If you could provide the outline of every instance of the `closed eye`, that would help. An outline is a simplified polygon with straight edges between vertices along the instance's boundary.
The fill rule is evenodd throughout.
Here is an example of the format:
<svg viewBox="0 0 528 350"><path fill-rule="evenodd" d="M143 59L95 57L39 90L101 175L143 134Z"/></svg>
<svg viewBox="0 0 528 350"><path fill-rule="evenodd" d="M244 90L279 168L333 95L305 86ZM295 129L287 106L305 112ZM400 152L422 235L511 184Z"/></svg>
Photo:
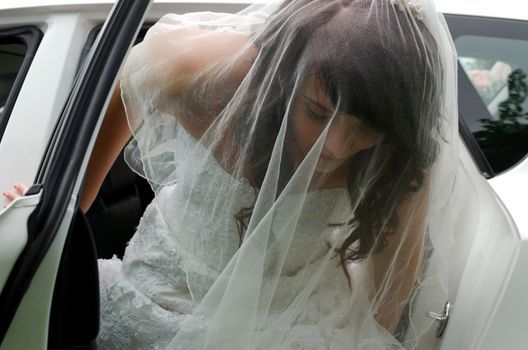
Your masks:
<svg viewBox="0 0 528 350"><path fill-rule="evenodd" d="M322 105L318 102L303 94L304 103L306 111L308 115L311 119L316 120L322 122L326 122L330 117L333 112Z"/></svg>
<svg viewBox="0 0 528 350"><path fill-rule="evenodd" d="M329 116L325 114L319 114L313 111L310 107L306 106L306 108L307 114L309 118L320 122L326 122L329 118Z"/></svg>

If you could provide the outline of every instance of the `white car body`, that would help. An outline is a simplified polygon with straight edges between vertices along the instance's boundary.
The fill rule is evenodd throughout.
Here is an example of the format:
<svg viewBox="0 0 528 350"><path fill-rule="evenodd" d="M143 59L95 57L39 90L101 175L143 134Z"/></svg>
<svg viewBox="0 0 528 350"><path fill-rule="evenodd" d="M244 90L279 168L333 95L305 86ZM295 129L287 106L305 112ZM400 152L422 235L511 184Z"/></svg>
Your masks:
<svg viewBox="0 0 528 350"><path fill-rule="evenodd" d="M461 175L471 178L474 189L458 189L460 198L479 206L483 219L479 224L493 227L494 236L481 236L477 228L474 236L461 238L453 252L456 267L452 274L452 286L448 296L453 307L447 328L441 339L431 333L425 338L419 349L458 350L483 349L522 349L528 347L528 301L528 220L526 200L528 196L528 158L488 181L481 175L470 154L461 141L460 153ZM16 182L33 183L51 135L71 90L86 39L93 28L104 21L113 6L113 0L58 0L54 1L4 0L0 4L0 30L25 25L37 26L44 34L11 113L0 146L0 189L6 189ZM17 349L47 349L48 326L54 283L62 251L82 180L81 176L77 181L63 225L38 270L0 346L0 350ZM0 289L4 286L11 270L27 241L25 222L41 198L42 192L18 199L0 211ZM500 18L528 21L528 6L518 0L486 1L435 0L437 8L447 14ZM167 12L185 12L209 10L231 12L245 7L249 1L231 0L169 1L154 1L144 21L153 22ZM463 198L473 191L478 194L478 198ZM86 168L87 156L82 167ZM440 313L442 305L438 310L429 310Z"/></svg>

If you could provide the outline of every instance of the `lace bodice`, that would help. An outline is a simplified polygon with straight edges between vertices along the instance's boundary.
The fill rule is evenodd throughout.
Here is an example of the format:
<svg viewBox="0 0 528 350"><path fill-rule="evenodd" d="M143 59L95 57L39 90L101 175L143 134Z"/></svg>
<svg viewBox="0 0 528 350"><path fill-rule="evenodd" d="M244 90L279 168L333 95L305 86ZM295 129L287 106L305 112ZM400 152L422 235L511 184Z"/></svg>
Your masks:
<svg viewBox="0 0 528 350"><path fill-rule="evenodd" d="M174 171L178 174L176 183L160 187L156 196L145 212L138 227L125 252L122 263L116 259L100 262L103 313L108 308L103 320L99 343L105 349L111 343L120 342L123 348L143 348L142 344L155 342L162 348L177 331L182 318L189 316L239 248L240 236L234 215L242 209L253 206L257 192L246 181L235 178L224 170L212 155L186 132L180 128L175 144ZM307 253L317 267L316 262L327 254L334 239L338 239L331 224L345 223L350 217L350 207L347 190L341 188L308 192L296 231L303 233L296 234L289 254L284 264L278 300L288 300L292 297L290 288L301 268L305 266ZM332 271L326 274L327 280L315 294L311 304L299 318L304 324L319 319L324 311L327 298L346 302L347 282L337 262L330 264ZM292 207L300 202L292 195L283 201L274 225L281 225L288 221ZM143 322L149 331L136 337L127 333L117 337L111 327L137 332L137 326ZM223 206L210 199L211 191L225 191L226 200ZM202 162L199 174L188 168L198 161ZM189 162L190 153L197 159ZM136 339L137 345L132 344L129 339Z"/></svg>
<svg viewBox="0 0 528 350"><path fill-rule="evenodd" d="M256 192L246 181L234 178L223 169L218 162L185 131L179 131L179 148L182 156L194 153L196 157L205 159L205 166L201 166L200 175L187 170L176 184L163 187L145 213L138 228L125 253L123 267L126 274L146 295L170 310L181 310L184 302L186 311L194 303L199 302L239 247L240 237L234 216L242 209L253 206ZM296 235L292 251L287 260L284 271L288 275L294 275L299 268L303 266L306 252L311 251L315 259L327 253L332 231L328 224L345 222L350 214L347 191L343 188L309 191L298 229L303 235ZM229 206L216 204L209 199L211 191L216 188L219 192L228 188L229 196L235 196L236 204ZM285 200L280 216L275 222L279 224L289 218L288 206L298 202L293 197L291 201ZM228 230L219 231L217 227L228 227ZM319 252L313 250L314 244L319 247ZM182 167L185 161L176 160Z"/></svg>

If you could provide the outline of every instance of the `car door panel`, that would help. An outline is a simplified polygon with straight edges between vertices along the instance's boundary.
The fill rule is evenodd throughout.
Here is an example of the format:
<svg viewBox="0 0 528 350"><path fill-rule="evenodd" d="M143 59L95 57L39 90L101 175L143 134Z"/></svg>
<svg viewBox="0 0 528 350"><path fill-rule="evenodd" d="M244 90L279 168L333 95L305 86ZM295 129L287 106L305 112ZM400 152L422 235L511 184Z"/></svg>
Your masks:
<svg viewBox="0 0 528 350"><path fill-rule="evenodd" d="M475 202L478 213L478 219L474 226L470 244L466 244L466 251L458 247L459 242L454 242L455 252L458 262L451 270L451 274L460 275L459 283L452 283L450 293L450 301L453 305L451 315L441 342L439 349L443 350L458 349L483 349L482 341L485 337L488 323L494 316L497 306L503 295L504 287L508 285L512 269L517 259L520 240L518 232L511 217L494 191L487 182L479 180L473 173L478 173L474 166L470 164L473 169L466 165L465 170L471 177L474 190L470 194ZM515 347L505 347L514 349Z"/></svg>
<svg viewBox="0 0 528 350"><path fill-rule="evenodd" d="M452 320L457 316L465 316L464 305L468 303L460 293L465 285L471 285L477 283L479 279L468 275L467 266L478 253L487 252L493 242L486 243L486 237L480 234L488 230L489 218L496 219L499 232L503 232L506 224L506 230L511 233L510 220L507 214L500 209L500 203L497 199L490 185L482 175L464 144L459 140L457 179L452 189L447 189L452 192L451 199L447 205L459 208L453 220L453 225L445 229L454 232L451 242L443 242L450 245L443 248L450 253L444 262L446 270L444 272L449 282L447 291L439 290L428 290L427 295L432 296L438 294L435 310L425 309L421 305L431 305L431 300L421 301L424 297L419 292L417 301L413 308L413 314L419 317L430 312L441 314L446 301L452 306L451 315L448 320L446 329L440 338L436 334L439 325L432 327L427 335L423 337L417 349L421 350L442 349L473 349L462 344L473 335L466 331L467 327L453 326L457 321ZM508 254L500 254L502 261ZM447 299L440 299L446 291ZM503 266L499 260L496 266ZM481 214L487 212L487 217Z"/></svg>
<svg viewBox="0 0 528 350"><path fill-rule="evenodd" d="M117 2L109 18L103 27L100 37L82 68L69 99L64 109L42 162L39 173L34 182L42 186L40 201L27 219L27 233L28 241L10 274L0 296L0 308L9 312L3 312L0 316L0 349L22 348L33 349L46 348L48 324L54 283L65 241L71 226L73 215L77 206L78 196L91 147L104 110L114 85L120 66L138 31L150 2L145 0L131 2L122 0ZM37 334L35 342L23 339L21 332ZM18 342L26 343L29 342L21 348ZM17 218L25 224L22 217ZM33 319L34 323L26 323Z"/></svg>
<svg viewBox="0 0 528 350"><path fill-rule="evenodd" d="M48 329L53 291L57 273L57 269L68 230L75 206L75 201L70 201L67 211L59 228L58 233L42 261L39 265L19 305L6 333L3 341L0 346L0 349L47 349ZM27 208L34 211L35 206Z"/></svg>
<svg viewBox="0 0 528 350"><path fill-rule="evenodd" d="M523 206L522 200L511 200L511 196L525 199L526 186L522 176L516 176L527 162L521 162L505 172L495 172L490 165L472 133L482 118L489 118L489 113L465 71L459 70L459 109L461 121L467 125L461 129L462 138L466 143L467 149L461 151L462 168L473 189L463 201L467 204L465 209L475 206L478 216L470 241L461 248L458 241L454 242L454 255L458 261L450 272L459 282L453 284L448 296L453 306L445 332L438 346L440 350L463 349L491 350L500 348L507 349L524 349L528 341L525 318L528 313L528 305L525 300L528 293L528 283L525 278L526 274L528 250L528 226L518 212ZM520 21L465 16L447 15L446 19L456 45L458 37L467 36L527 40L528 25ZM493 47L487 47L485 52L491 52ZM492 178L488 181L484 181L484 176ZM524 180L528 172L523 171Z"/></svg>

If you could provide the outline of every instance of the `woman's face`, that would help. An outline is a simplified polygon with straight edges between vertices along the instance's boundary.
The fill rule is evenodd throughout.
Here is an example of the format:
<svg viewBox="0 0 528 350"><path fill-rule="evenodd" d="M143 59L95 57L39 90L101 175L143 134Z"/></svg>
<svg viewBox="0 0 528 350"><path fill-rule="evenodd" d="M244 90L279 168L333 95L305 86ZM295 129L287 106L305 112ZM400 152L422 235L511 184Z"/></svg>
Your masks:
<svg viewBox="0 0 528 350"><path fill-rule="evenodd" d="M322 173L332 172L348 161L357 153L363 150L371 148L378 144L383 139L383 134L375 130L353 115L337 112L314 74L308 79L295 103L291 123L291 129L293 133L294 153L298 161L302 160L312 148L330 122L328 133L316 167L316 171Z"/></svg>

